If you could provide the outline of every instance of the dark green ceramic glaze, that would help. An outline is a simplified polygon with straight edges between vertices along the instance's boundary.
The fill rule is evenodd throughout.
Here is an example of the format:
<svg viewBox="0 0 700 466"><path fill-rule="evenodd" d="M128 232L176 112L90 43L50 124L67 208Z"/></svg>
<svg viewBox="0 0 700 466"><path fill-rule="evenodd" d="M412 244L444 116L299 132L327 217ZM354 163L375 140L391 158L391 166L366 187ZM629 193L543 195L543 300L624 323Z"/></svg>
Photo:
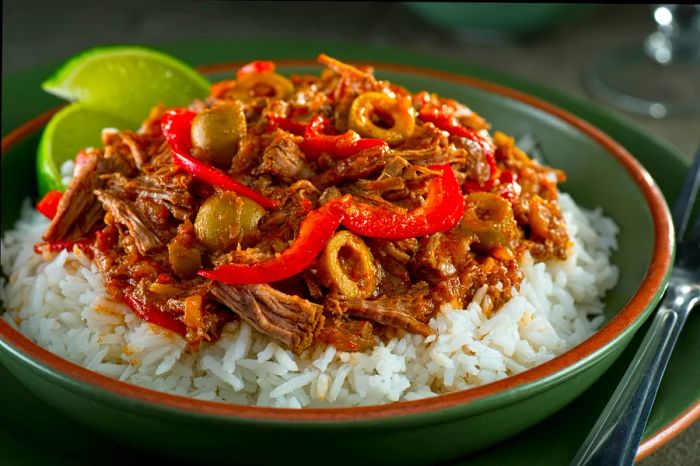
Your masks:
<svg viewBox="0 0 700 466"><path fill-rule="evenodd" d="M61 454L52 456L56 464L87 464L99 457L108 464L122 464L140 453L126 449L104 460L99 447L113 444L92 430L157 453L195 460L206 458L221 463L267 463L278 459L291 461L327 457L331 463L426 463L452 459L487 446L523 430L555 412L584 392L614 362L654 306L650 306L607 347L547 378L438 411L382 419L339 422L256 420L181 412L128 399L85 384L41 366L7 344L0 343L0 361L37 396L69 416L90 426L89 430L62 417L23 390L5 373L0 371L0 382L28 407L25 411L1 396L0 420L8 436L0 435L0 447L6 441L18 459L24 457L15 442L27 442L26 432L39 433L46 426L60 426L59 436L90 439L85 449L75 452L54 440ZM653 241L651 217L641 193L621 167L603 148L573 127L540 110L496 94L441 79L378 69L378 74L415 90L425 88L463 101L492 122L495 128L517 136L528 129L536 134L552 164L567 171L570 179L563 187L585 206L601 205L621 225L620 248L613 258L622 270L620 283L606 298L606 316L610 319L635 291L649 263ZM686 166L672 150L623 122L585 104L530 84L457 63L395 51L371 49L339 44L323 44L323 51L343 59L390 62L462 73L517 88L564 107L598 126L625 146L649 169L669 200L675 197ZM470 459L478 464L563 464L568 462L610 394L625 365L623 360L608 381L604 378L571 405L537 427ZM657 430L697 401L698 392L685 385L687 366L699 367L687 337L700 333L698 320L691 319L671 363L647 432ZM281 47L276 42L252 44L189 44L163 49L191 63L198 64L249 60L255 58L312 58L320 51L317 44L298 43ZM38 135L34 134L11 148L2 160L2 230L15 221L21 199L35 195L34 157ZM40 92L38 84L54 68L48 67L3 79L3 133L58 103ZM42 465L43 453L34 449L25 458Z"/></svg>

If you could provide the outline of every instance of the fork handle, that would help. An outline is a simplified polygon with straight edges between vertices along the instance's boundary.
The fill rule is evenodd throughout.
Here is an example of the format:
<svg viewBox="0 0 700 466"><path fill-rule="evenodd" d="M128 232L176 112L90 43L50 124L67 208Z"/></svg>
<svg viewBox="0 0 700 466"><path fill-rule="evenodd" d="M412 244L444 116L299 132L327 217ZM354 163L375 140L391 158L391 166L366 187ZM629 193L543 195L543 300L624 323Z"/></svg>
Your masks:
<svg viewBox="0 0 700 466"><path fill-rule="evenodd" d="M572 462L572 466L587 466L598 465L625 466L632 465L640 442L663 374L690 309L699 299L697 293L682 292L679 287L669 287L662 303L639 349L616 390Z"/></svg>

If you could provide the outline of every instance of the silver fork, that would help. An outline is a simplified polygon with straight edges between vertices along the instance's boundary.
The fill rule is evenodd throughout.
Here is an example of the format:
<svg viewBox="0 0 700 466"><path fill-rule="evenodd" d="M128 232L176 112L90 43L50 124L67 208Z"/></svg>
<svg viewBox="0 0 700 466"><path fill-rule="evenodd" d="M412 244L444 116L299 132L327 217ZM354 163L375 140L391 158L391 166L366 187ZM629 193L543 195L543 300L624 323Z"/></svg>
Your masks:
<svg viewBox="0 0 700 466"><path fill-rule="evenodd" d="M681 330L692 308L700 302L700 214L694 225L692 233L686 236L686 232L700 184L700 150L698 152L673 211L673 218L676 229L677 250L674 266L664 298L644 339L631 364L607 405L572 462L572 466L592 465L619 466L632 465L648 419L661 379Z"/></svg>

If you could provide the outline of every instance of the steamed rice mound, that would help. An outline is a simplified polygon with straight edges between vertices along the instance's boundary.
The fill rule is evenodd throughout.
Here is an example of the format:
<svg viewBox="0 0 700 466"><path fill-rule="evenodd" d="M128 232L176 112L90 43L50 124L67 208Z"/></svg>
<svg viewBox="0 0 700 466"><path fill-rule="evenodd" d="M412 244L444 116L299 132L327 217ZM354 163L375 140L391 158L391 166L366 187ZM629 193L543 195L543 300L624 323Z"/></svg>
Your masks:
<svg viewBox="0 0 700 466"><path fill-rule="evenodd" d="M363 352L348 353L319 345L297 356L241 321L227 323L218 342L204 345L195 353L185 352L186 342L178 335L140 320L126 305L107 299L97 268L79 249L42 256L33 251L49 222L27 204L15 229L6 233L1 242L2 270L9 280L2 279L3 317L39 345L86 368L129 383L204 400L291 408L369 405L428 397L476 386L516 374L558 356L590 336L604 320L602 297L617 282L618 268L610 264L610 254L616 247L617 226L598 210L588 211L577 206L570 196L561 193L559 200L572 244L566 260L535 263L527 252L520 263L525 278L511 300L487 319L480 306L488 297L484 286L464 310L444 305L429 324L436 334L426 338L406 333Z"/></svg>

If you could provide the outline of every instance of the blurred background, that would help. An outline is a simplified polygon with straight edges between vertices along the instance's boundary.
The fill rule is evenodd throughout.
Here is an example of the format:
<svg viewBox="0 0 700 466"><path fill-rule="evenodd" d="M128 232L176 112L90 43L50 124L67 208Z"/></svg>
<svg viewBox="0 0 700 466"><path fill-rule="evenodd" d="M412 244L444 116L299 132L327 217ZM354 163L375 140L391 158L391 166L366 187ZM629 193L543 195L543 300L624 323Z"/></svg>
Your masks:
<svg viewBox="0 0 700 466"><path fill-rule="evenodd" d="M700 6L631 5L378 3L374 2L298 2L122 1L118 2L86 0L38 1L4 0L3 9L2 76L41 65L57 65L70 56L94 45L121 43L154 45L200 40L223 39L229 40L304 39L323 41L341 41L377 46L398 47L493 69L594 102L612 112L620 112L649 133L665 140L690 159L700 144ZM639 464L646 466L700 463L700 422Z"/></svg>

